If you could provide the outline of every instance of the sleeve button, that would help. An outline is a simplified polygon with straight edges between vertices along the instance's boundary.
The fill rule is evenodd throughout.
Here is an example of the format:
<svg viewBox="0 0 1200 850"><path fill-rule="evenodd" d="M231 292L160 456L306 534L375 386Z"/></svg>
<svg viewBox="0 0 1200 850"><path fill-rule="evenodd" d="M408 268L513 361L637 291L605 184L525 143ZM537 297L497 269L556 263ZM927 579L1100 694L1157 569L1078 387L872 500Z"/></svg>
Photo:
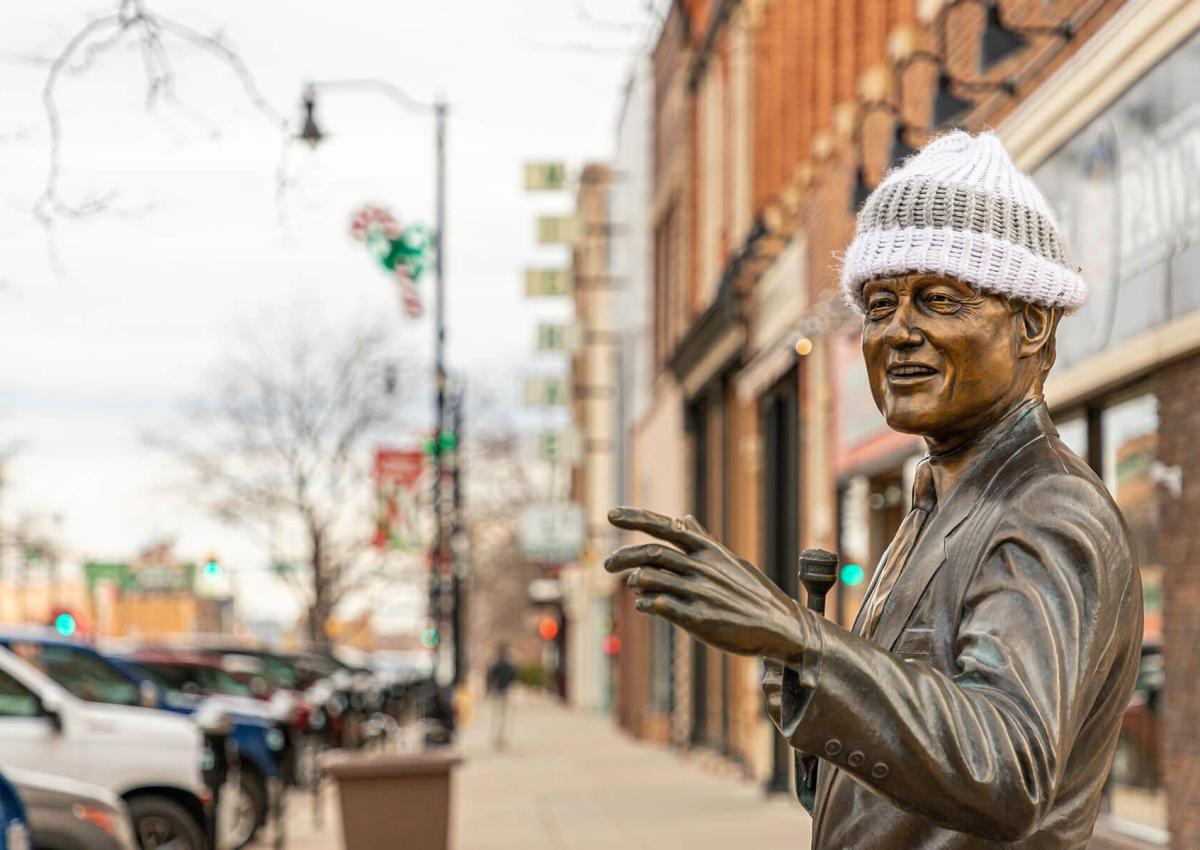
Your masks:
<svg viewBox="0 0 1200 850"><path fill-rule="evenodd" d="M854 751L848 756L847 763L852 767L859 767L865 762L865 755L860 751Z"/></svg>
<svg viewBox="0 0 1200 850"><path fill-rule="evenodd" d="M889 772L889 768L884 762L876 762L871 769L871 776L878 780L885 778Z"/></svg>
<svg viewBox="0 0 1200 850"><path fill-rule="evenodd" d="M829 756L835 756L841 752L842 748L842 743L837 738L831 739L825 744L825 753Z"/></svg>

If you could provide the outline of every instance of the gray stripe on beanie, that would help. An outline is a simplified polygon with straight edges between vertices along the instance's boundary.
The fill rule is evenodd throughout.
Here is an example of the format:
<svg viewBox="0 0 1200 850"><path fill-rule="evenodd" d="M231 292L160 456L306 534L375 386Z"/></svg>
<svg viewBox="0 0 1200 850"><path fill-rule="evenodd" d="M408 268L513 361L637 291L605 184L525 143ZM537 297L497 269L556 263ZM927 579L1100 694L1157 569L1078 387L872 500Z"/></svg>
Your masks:
<svg viewBox="0 0 1200 850"><path fill-rule="evenodd" d="M1034 254L1062 266L1069 266L1068 251L1054 223L1039 211L1004 197L963 186L917 179L900 181L882 186L871 195L860 214L858 228L860 232L872 229L888 230L904 227L929 228L945 228L986 234L1023 247Z"/></svg>

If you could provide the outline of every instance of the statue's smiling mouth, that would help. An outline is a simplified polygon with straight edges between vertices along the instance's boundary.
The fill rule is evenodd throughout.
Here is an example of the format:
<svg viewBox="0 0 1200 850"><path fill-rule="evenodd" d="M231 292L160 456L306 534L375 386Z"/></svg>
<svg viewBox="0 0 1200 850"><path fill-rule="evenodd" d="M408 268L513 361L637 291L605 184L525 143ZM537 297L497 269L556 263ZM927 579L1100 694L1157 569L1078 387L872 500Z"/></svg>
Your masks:
<svg viewBox="0 0 1200 850"><path fill-rule="evenodd" d="M906 383L915 382L929 378L938 374L938 370L928 365L915 362L893 363L886 368L889 381L896 383Z"/></svg>

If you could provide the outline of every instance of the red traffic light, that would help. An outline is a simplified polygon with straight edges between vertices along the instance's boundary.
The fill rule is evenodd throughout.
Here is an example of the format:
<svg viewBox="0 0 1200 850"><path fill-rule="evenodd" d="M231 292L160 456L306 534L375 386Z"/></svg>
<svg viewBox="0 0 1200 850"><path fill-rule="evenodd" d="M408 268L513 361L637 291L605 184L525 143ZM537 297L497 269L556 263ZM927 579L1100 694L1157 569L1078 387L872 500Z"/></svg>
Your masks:
<svg viewBox="0 0 1200 850"><path fill-rule="evenodd" d="M545 617L539 622L538 629L539 636L544 640L549 641L555 639L559 631L559 625L556 619L551 617Z"/></svg>
<svg viewBox="0 0 1200 850"><path fill-rule="evenodd" d="M619 637L615 634L608 634L603 639L602 644L602 648L605 654L612 656L617 655L621 649L622 643Z"/></svg>

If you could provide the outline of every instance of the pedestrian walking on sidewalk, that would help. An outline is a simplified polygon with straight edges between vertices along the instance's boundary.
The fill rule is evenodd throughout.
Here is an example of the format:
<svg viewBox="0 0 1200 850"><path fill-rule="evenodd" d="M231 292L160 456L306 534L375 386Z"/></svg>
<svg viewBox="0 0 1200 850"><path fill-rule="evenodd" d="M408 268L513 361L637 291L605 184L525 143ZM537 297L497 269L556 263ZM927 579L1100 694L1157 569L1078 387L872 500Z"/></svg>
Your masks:
<svg viewBox="0 0 1200 850"><path fill-rule="evenodd" d="M498 649L497 656L487 673L487 691L491 702L492 718L493 745L496 750L502 750L506 742L506 731L509 697L509 691L516 678L516 669L508 659L507 645L501 644Z"/></svg>

